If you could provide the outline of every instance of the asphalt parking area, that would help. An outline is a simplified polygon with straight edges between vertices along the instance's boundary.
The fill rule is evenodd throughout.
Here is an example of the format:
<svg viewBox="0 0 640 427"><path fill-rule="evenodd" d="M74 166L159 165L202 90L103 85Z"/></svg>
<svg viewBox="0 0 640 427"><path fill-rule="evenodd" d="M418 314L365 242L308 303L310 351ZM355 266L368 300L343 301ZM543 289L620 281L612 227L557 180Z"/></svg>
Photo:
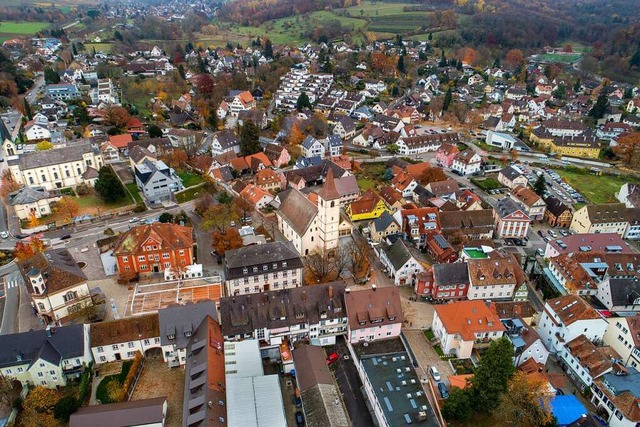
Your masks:
<svg viewBox="0 0 640 427"><path fill-rule="evenodd" d="M349 352L343 339L339 336L334 350L342 357L330 366L333 371L351 421L354 427L369 427L374 425L373 420L370 414L361 391L362 384L359 377L357 370L351 359L345 360L343 355L349 355ZM326 353L331 353L328 349Z"/></svg>

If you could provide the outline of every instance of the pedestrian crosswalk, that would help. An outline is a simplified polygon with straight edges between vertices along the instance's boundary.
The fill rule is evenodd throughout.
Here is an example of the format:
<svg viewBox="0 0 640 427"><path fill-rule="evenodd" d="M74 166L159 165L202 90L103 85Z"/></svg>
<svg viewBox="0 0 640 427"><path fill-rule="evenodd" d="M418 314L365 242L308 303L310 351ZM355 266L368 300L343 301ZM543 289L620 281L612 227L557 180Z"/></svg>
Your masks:
<svg viewBox="0 0 640 427"><path fill-rule="evenodd" d="M10 289L15 288L19 286L18 282L14 280L10 280L5 283L5 287L7 290Z"/></svg>

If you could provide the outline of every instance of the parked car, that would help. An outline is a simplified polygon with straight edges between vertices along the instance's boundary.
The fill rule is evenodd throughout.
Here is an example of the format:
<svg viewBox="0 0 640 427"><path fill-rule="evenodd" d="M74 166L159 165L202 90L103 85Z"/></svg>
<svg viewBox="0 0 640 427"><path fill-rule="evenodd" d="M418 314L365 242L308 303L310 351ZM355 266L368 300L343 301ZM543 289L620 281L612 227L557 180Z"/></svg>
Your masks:
<svg viewBox="0 0 640 427"><path fill-rule="evenodd" d="M429 370L431 375L435 381L439 382L440 380L441 382L441 377L439 373L439 372L435 366L431 366Z"/></svg>
<svg viewBox="0 0 640 427"><path fill-rule="evenodd" d="M568 231L563 230L559 230L559 233L563 236L565 237L569 235Z"/></svg>
<svg viewBox="0 0 640 427"><path fill-rule="evenodd" d="M9 237L9 233L7 231L4 231L0 232L0 237L3 239L7 239Z"/></svg>
<svg viewBox="0 0 640 427"><path fill-rule="evenodd" d="M299 411L295 413L295 416L297 427L302 427L305 425L305 421L304 416L301 411Z"/></svg>
<svg viewBox="0 0 640 427"><path fill-rule="evenodd" d="M330 365L334 363L338 360L339 360L339 356L336 352L332 352L326 359L327 365Z"/></svg>
<svg viewBox="0 0 640 427"><path fill-rule="evenodd" d="M66 240L71 238L71 234L65 234L60 237L60 240Z"/></svg>
<svg viewBox="0 0 640 427"><path fill-rule="evenodd" d="M539 256L544 256L544 252L542 248L538 248L536 251L536 254Z"/></svg>
<svg viewBox="0 0 640 427"><path fill-rule="evenodd" d="M442 382L441 382L439 383L438 384L438 389L443 399L447 399L449 396L447 389L446 384Z"/></svg>
<svg viewBox="0 0 640 427"><path fill-rule="evenodd" d="M16 234L14 237L19 240L25 239L26 238L30 236L26 234Z"/></svg>
<svg viewBox="0 0 640 427"><path fill-rule="evenodd" d="M551 237L556 238L557 236L557 232L556 234L554 230L549 230L548 233Z"/></svg>
<svg viewBox="0 0 640 427"><path fill-rule="evenodd" d="M134 217L130 219L129 222L130 223L134 223L139 221L139 218L138 217Z"/></svg>

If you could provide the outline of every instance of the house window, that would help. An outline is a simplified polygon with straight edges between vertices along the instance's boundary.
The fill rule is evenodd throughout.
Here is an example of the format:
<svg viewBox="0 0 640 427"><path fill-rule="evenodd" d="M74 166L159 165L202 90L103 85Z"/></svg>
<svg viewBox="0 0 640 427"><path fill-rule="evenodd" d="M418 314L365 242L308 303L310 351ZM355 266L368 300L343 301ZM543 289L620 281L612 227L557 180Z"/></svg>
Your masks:
<svg viewBox="0 0 640 427"><path fill-rule="evenodd" d="M104 348L101 346L99 347L97 347L97 352L100 353L104 352Z"/></svg>
<svg viewBox="0 0 640 427"><path fill-rule="evenodd" d="M71 301L77 298L77 292L73 291L68 291L63 297L64 301L67 302Z"/></svg>
<svg viewBox="0 0 640 427"><path fill-rule="evenodd" d="M122 259L123 262L128 262L128 256L123 256Z"/></svg>
<svg viewBox="0 0 640 427"><path fill-rule="evenodd" d="M133 348L134 347L134 343L133 342L129 342L128 345L129 348Z"/></svg>
<svg viewBox="0 0 640 427"><path fill-rule="evenodd" d="M119 348L117 344L113 344L115 345L112 345L112 350L118 350Z"/></svg>

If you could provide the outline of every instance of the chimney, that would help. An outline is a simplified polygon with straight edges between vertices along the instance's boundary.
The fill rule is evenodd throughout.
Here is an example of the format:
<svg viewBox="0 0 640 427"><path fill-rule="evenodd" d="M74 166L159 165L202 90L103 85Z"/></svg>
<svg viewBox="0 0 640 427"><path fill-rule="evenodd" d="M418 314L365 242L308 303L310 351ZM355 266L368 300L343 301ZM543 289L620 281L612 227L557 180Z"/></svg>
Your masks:
<svg viewBox="0 0 640 427"><path fill-rule="evenodd" d="M330 285L328 289L329 300L330 299L334 298L333 297L333 286Z"/></svg>
<svg viewBox="0 0 640 427"><path fill-rule="evenodd" d="M375 283L371 285L372 290L374 291L378 288L377 287Z"/></svg>
<svg viewBox="0 0 640 427"><path fill-rule="evenodd" d="M46 328L46 333L48 338L51 338L52 336L51 326L49 324Z"/></svg>
<svg viewBox="0 0 640 427"><path fill-rule="evenodd" d="M306 303L307 301L306 291L304 290L303 289L302 295L302 299L303 303Z"/></svg>

